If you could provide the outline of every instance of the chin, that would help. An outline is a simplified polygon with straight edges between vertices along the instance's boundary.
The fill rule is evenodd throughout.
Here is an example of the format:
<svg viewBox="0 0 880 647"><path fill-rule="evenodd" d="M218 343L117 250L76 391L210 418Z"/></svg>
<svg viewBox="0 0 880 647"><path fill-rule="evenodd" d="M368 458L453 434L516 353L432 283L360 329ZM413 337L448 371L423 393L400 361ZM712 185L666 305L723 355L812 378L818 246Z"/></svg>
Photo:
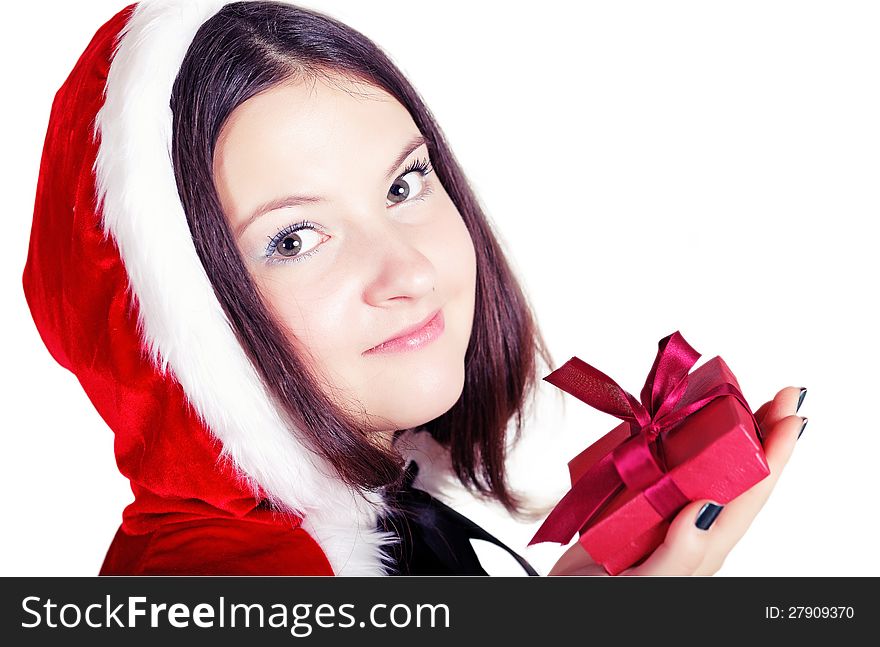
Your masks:
<svg viewBox="0 0 880 647"><path fill-rule="evenodd" d="M379 406L374 406L373 411L384 410L390 413L384 418L392 421L395 429L407 429L420 426L444 414L454 406L461 396L464 384L464 367L462 361L456 369L439 373L435 371L427 372L415 372L407 376L407 381L389 386L386 392L389 397Z"/></svg>

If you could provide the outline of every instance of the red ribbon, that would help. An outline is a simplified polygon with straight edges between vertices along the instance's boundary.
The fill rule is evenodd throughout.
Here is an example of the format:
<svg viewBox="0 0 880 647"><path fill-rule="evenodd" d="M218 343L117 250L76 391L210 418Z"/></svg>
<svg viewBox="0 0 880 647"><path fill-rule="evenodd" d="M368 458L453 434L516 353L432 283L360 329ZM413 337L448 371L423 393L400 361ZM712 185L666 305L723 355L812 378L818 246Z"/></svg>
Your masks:
<svg viewBox="0 0 880 647"><path fill-rule="evenodd" d="M528 545L548 541L565 544L601 510L605 504L626 488L642 494L663 519L668 519L690 501L680 490L668 473L662 450L661 434L674 428L689 416L718 397L733 396L751 413L745 398L736 386L728 382L717 385L681 409L676 409L687 388L689 372L700 356L677 331L658 342L658 352L638 400L601 371L575 357L543 379L574 396L592 407L630 423L630 436L586 471L554 508ZM761 434L759 425L752 415L759 438Z"/></svg>

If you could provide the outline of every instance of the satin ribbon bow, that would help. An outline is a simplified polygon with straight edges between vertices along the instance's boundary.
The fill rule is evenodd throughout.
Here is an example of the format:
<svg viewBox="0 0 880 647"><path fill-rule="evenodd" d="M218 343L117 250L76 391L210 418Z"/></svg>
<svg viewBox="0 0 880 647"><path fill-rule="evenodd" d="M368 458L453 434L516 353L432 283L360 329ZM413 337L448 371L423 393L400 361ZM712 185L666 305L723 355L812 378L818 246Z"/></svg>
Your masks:
<svg viewBox="0 0 880 647"><path fill-rule="evenodd" d="M592 407L628 422L630 426L630 436L591 467L581 476L548 516L528 545L548 541L567 544L575 533L586 525L603 506L626 488L641 493L663 519L668 519L690 501L681 491L667 472L662 449L662 434L674 428L686 418L718 397L731 396L740 401L748 412L752 413L743 395L736 386L728 382L721 383L680 409L675 409L687 390L689 372L701 355L677 331L658 342L658 352L638 400L601 371L575 357L543 379L576 397ZM759 438L761 434L759 425L752 415Z"/></svg>

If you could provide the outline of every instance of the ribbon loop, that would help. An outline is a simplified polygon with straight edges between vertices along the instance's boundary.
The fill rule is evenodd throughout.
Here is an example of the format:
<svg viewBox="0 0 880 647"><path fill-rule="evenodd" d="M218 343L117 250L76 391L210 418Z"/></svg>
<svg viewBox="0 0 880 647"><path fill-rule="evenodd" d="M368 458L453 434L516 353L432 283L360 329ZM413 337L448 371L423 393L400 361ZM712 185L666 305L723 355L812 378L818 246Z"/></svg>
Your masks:
<svg viewBox="0 0 880 647"><path fill-rule="evenodd" d="M677 331L659 341L656 356L640 395L641 402L653 417L673 409L684 393L687 383L687 375L701 355Z"/></svg>

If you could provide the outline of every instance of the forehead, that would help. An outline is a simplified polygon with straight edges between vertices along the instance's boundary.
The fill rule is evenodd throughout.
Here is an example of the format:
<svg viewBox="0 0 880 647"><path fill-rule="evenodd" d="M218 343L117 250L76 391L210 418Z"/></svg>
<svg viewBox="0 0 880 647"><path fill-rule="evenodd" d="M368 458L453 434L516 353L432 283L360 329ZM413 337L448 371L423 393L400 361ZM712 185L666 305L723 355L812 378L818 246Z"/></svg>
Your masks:
<svg viewBox="0 0 880 647"><path fill-rule="evenodd" d="M334 190L339 191L339 173L352 173L358 179L371 169L376 173L372 183L381 179L387 166L401 148L418 130L407 110L392 96L380 88L369 84L334 76L327 79L320 77L283 84L250 98L235 109L222 128L214 153L215 182L225 205L235 211L260 198L270 199L281 191L326 195L332 200Z"/></svg>

